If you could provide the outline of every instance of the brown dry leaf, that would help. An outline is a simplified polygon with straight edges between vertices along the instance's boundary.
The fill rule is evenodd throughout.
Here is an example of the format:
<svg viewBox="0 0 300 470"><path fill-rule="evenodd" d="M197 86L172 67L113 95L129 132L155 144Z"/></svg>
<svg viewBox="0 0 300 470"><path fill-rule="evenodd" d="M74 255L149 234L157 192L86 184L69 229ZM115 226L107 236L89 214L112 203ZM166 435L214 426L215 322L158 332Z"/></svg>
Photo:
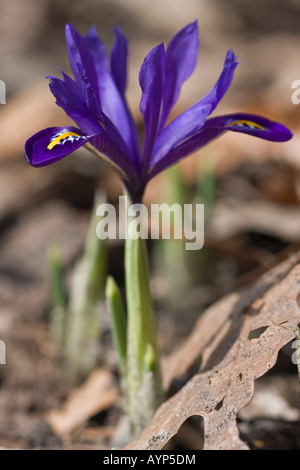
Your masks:
<svg viewBox="0 0 300 470"><path fill-rule="evenodd" d="M131 449L145 449L149 450L160 449L176 434L184 422L192 415L201 415L204 419L205 440L204 449L248 449L247 445L240 439L236 421L237 413L250 402L254 392L254 380L267 372L276 362L278 351L295 337L295 329L300 320L299 298L300 288L300 251L268 272L250 288L240 293L234 293L221 300L207 310L199 320L191 336L181 348L164 365L166 386L189 369L201 355L202 361L200 370L182 389L159 408L148 428L132 443L126 448Z"/></svg>
<svg viewBox="0 0 300 470"><path fill-rule="evenodd" d="M215 205L213 220L211 222L211 230L216 240L225 240L238 234L249 231L253 231L266 234L277 237L287 242L298 241L300 229L300 208L296 206L280 206L271 202L263 200L251 201L240 201L232 199L228 200L223 200Z"/></svg>
<svg viewBox="0 0 300 470"><path fill-rule="evenodd" d="M79 429L89 418L106 409L116 401L119 394L119 389L114 385L112 374L104 369L101 368L94 371L83 385L73 391L72 392L61 410L53 410L48 413L45 418L56 434L64 437L69 436Z"/></svg>

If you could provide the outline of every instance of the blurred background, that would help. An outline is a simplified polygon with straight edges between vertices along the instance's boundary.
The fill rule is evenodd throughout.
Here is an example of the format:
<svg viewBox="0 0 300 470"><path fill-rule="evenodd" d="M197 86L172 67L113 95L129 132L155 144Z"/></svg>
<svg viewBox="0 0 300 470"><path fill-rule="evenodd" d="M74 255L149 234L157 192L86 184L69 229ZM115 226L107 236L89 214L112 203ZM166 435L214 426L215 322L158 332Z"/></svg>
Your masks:
<svg viewBox="0 0 300 470"><path fill-rule="evenodd" d="M60 406L77 382L70 376L61 347L50 332L49 319L50 292L47 253L50 243L59 245L67 288L71 285L76 261L82 254L96 188L105 191L108 201L115 203L122 191L118 177L83 149L51 167L36 169L29 167L23 156L24 142L34 133L46 127L71 124L63 111L56 106L45 76L50 75L60 76L59 68L70 74L64 35L65 24L69 22L83 34L94 24L109 50L113 41L113 28L119 25L129 40L129 66L128 101L138 126L143 127L139 111L140 89L138 83L139 68L147 52L162 40L167 44L176 32L194 19L198 19L200 35L199 59L197 68L182 90L180 98L173 111L172 118L194 103L209 91L219 76L227 50L232 48L241 61L229 91L218 107L217 114L240 111L260 114L288 125L294 134L293 140L283 144L276 144L230 132L181 163L177 172L158 176L149 185L145 197L145 203L168 201L179 202L200 201L205 203L209 214L205 249L195 255L182 254L182 246L150 243L152 287L158 318L159 341L163 354L170 354L188 335L203 309L225 294L252 282L266 269L300 246L300 106L292 103L292 82L300 79L300 3L296 0L254 0L250 2L213 0L63 0L0 0L0 79L6 83L6 104L0 105L0 340L5 341L7 352L6 365L0 365L0 447L74 448L109 447L119 411L118 399L103 408L96 408L86 416L86 434L67 443L51 431L45 413ZM274 423L260 438L264 448L300 448L299 438L296 431L299 420L296 371L290 359L290 353L282 351L278 373L266 378L265 387L277 387L288 410L294 410L289 415L259 416ZM112 344L106 310L101 306L102 338L96 351L97 363L116 376L116 359ZM107 272L112 273L123 288L123 247L121 243L108 243ZM287 389L281 376L290 372L291 380ZM245 439L250 442L253 430L244 426ZM181 435L183 449L188 445L187 433ZM251 410L243 419L248 423L254 420ZM198 424L188 423L194 431Z"/></svg>

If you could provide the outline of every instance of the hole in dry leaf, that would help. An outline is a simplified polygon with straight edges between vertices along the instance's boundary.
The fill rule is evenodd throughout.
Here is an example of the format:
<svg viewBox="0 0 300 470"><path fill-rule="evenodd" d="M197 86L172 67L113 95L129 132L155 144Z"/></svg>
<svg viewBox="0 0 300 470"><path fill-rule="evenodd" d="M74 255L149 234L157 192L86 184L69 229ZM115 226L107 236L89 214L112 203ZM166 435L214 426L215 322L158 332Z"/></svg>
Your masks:
<svg viewBox="0 0 300 470"><path fill-rule="evenodd" d="M300 292L296 298L296 301L299 307L300 307Z"/></svg>
<svg viewBox="0 0 300 470"><path fill-rule="evenodd" d="M283 350L279 350L279 355L280 359L271 370L270 370L263 376L255 380L255 392L253 397L246 407L242 408L238 414L238 426L242 440L246 441L251 449L276 450L291 450L298 449L299 435L299 412L298 397L299 387L297 374L293 373L293 368L288 369L288 365L285 361ZM290 342L283 348L290 347Z"/></svg>
<svg viewBox="0 0 300 470"><path fill-rule="evenodd" d="M295 338L294 338L286 344L279 352L275 366L267 373L270 374L283 374L286 376L292 375L291 376L297 375L297 366L293 362L295 351Z"/></svg>
<svg viewBox="0 0 300 470"><path fill-rule="evenodd" d="M218 402L218 403L215 408L216 411L220 410L222 408L224 400L224 398L222 398L222 400Z"/></svg>
<svg viewBox="0 0 300 470"><path fill-rule="evenodd" d="M169 393L171 396L178 392L187 382L190 378L194 376L199 371L202 361L202 354L198 354L200 355L195 359L191 365L187 370L186 373L181 376L175 378L171 383L169 389Z"/></svg>
<svg viewBox="0 0 300 470"><path fill-rule="evenodd" d="M186 420L182 425L172 440L172 446L177 450L202 450L204 443L204 421L202 416L198 415L193 415ZM165 449L166 451L168 447L168 442Z"/></svg>
<svg viewBox="0 0 300 470"><path fill-rule="evenodd" d="M265 327L260 327L249 332L248 339L250 340L259 338L263 333L267 330L268 326L263 326Z"/></svg>

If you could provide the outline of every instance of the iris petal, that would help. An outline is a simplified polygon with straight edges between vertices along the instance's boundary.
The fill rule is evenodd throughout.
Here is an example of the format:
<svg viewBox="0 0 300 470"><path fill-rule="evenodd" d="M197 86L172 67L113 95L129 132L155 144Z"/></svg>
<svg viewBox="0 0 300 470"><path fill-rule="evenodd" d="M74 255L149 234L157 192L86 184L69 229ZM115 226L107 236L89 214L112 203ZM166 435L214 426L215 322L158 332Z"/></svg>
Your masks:
<svg viewBox="0 0 300 470"><path fill-rule="evenodd" d="M144 61L140 70L139 78L142 94L140 105L140 109L144 119L145 129L145 139L143 157L143 169L146 170L150 160L157 132L161 107L162 99L165 64L165 53L163 44L161 43L150 51L144 60Z"/></svg>
<svg viewBox="0 0 300 470"><path fill-rule="evenodd" d="M127 79L127 64L128 46L126 37L122 33L120 28L115 28L115 41L111 51L111 71L115 82L121 94L124 95L126 87Z"/></svg>
<svg viewBox="0 0 300 470"><path fill-rule="evenodd" d="M235 69L238 63L232 50L228 51L220 77L211 91L199 101L176 118L163 130L156 140L151 161L151 167L169 153L171 149L178 145L181 141L186 139L202 128L206 120L223 97L231 83Z"/></svg>
<svg viewBox="0 0 300 470"><path fill-rule="evenodd" d="M277 142L284 142L289 140L293 137L291 131L283 125L260 116L252 114L242 113L237 113L215 117L207 120L204 126L198 131L186 139L184 139L175 146L160 160L153 166L149 174L149 179L193 152L200 149L219 136L228 131L238 132L250 135L266 140Z"/></svg>
<svg viewBox="0 0 300 470"><path fill-rule="evenodd" d="M78 85L81 86L81 75L79 70L78 65L81 65L86 72L86 74L91 85L96 93L97 95L97 75L94 62L88 43L85 38L80 35L75 29L74 27L67 23L65 30L66 40L67 46L70 65L72 69L75 80Z"/></svg>
<svg viewBox="0 0 300 470"><path fill-rule="evenodd" d="M130 139L128 142L128 146L131 152L131 156L135 161L138 169L140 166L140 146L137 128L134 121L125 98L125 94L127 82L127 65L128 47L127 38L122 33L121 29L117 27L115 30L115 41L111 51L111 74L123 100L124 108L127 116L127 120L131 131L130 134Z"/></svg>
<svg viewBox="0 0 300 470"><path fill-rule="evenodd" d="M163 93L163 104L160 121L160 130L164 127L172 108L178 99L182 85L189 77L193 72L197 62L199 42L197 20L185 27L176 34L168 46L166 51L165 74L165 79Z"/></svg>
<svg viewBox="0 0 300 470"><path fill-rule="evenodd" d="M40 167L52 164L60 160L91 140L95 136L91 135L84 135L82 131L74 127L53 127L51 128L47 128L37 133L27 140L25 147L25 156L27 161L31 166Z"/></svg>
<svg viewBox="0 0 300 470"><path fill-rule="evenodd" d="M90 143L92 147L89 147L90 150L109 164L113 169L117 171L121 179L127 183L129 189L133 192L139 188L140 184L139 174L137 170L136 166L132 160L130 160L126 154L118 144L117 141L113 141L108 138L107 134L103 133L98 135L91 139Z"/></svg>
<svg viewBox="0 0 300 470"><path fill-rule="evenodd" d="M122 151L116 143L111 141L106 133L94 135L85 135L80 129L69 126L67 127L57 127L47 128L37 133L28 139L25 145L25 156L28 163L34 167L40 167L49 165L62 159L70 154L82 146L87 145L91 150L108 163L118 172L124 181L129 181L129 187L135 188L138 187L138 175L135 167Z"/></svg>
<svg viewBox="0 0 300 470"><path fill-rule="evenodd" d="M51 76L49 77L50 81L49 86L52 93L56 99L56 104L61 107L70 118L75 121L77 125L81 128L84 133L91 134L95 134L101 131L101 126L96 116L94 116L88 111L87 105L82 96L82 91L80 88L69 76L63 72L63 80Z"/></svg>
<svg viewBox="0 0 300 470"><path fill-rule="evenodd" d="M243 133L267 140L277 142L284 142L290 140L293 135L290 130L283 125L258 115L243 113L230 114L232 115L219 116L208 121L207 125L215 128L220 127L225 129L223 130L228 130L236 132Z"/></svg>
<svg viewBox="0 0 300 470"><path fill-rule="evenodd" d="M99 98L101 111L105 114L118 129L132 156L132 158L137 160L137 153L139 153L137 142L137 133L136 129L125 102L120 92L112 74L109 68L108 58L103 47L104 47L98 36L95 28L91 28L91 29L85 38L89 52L92 56L95 67L97 78L97 87Z"/></svg>

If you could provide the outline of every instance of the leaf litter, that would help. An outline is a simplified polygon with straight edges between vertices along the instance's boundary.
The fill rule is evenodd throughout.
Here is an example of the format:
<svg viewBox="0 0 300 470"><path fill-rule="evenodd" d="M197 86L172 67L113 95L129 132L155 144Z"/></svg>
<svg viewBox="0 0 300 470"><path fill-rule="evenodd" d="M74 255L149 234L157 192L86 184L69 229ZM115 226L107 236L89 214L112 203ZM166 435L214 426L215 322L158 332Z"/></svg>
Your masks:
<svg viewBox="0 0 300 470"><path fill-rule="evenodd" d="M145 449L149 450L162 449L177 432L185 421L193 415L201 415L204 420L204 450L227 449L241 450L248 449L248 445L241 440L237 424L237 416L240 410L247 406L254 395L254 381L270 370L276 362L279 351L295 337L295 330L300 321L299 297L300 291L300 251L266 273L250 288L228 295L206 310L197 323L192 334L177 352L164 361L165 379L165 386L169 387L174 380L185 374L195 361L201 359L198 372L187 382L185 386L159 408L150 424L136 440L126 447L129 449Z"/></svg>

